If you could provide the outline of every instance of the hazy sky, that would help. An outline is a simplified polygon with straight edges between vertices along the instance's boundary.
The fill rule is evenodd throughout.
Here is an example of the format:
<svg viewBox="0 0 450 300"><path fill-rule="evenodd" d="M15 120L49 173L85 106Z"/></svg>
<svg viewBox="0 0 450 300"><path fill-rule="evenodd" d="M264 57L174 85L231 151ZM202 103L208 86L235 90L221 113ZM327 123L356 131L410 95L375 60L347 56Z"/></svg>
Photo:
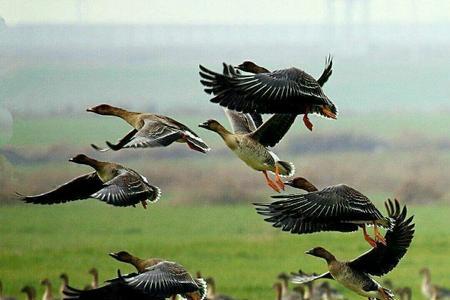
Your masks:
<svg viewBox="0 0 450 300"><path fill-rule="evenodd" d="M402 23L417 22L424 23L443 22L450 23L450 0L444 0L333 0L318 0L312 1L286 0L282 1L266 0L223 0L219 1L211 0L111 0L0 0L0 14L9 26L20 23L76 23L80 22L87 23L133 23L144 24L163 23L196 24L223 24L304 23L321 23L333 14L331 9L334 5L334 18L336 22L341 23L353 18L356 23L368 18L372 23Z"/></svg>

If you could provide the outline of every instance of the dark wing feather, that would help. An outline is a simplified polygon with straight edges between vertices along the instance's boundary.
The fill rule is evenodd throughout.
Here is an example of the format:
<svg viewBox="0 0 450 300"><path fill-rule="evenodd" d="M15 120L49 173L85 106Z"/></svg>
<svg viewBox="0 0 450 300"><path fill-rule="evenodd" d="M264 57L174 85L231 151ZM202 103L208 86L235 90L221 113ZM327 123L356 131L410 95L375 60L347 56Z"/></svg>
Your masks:
<svg viewBox="0 0 450 300"><path fill-rule="evenodd" d="M275 114L255 131L250 134L251 137L256 140L263 145L267 147L272 147L276 145L284 136L290 128L295 120L297 115L293 114Z"/></svg>
<svg viewBox="0 0 450 300"><path fill-rule="evenodd" d="M305 107L313 105L332 105L331 101L326 97L317 81L311 76L299 69L293 68L266 73L247 75L237 74L232 67L228 68L229 72L225 72L221 74L212 71L200 65L201 83L206 87L205 92L216 96L210 100L230 109L244 112L273 113L305 113Z"/></svg>
<svg viewBox="0 0 450 300"><path fill-rule="evenodd" d="M77 299L82 300L126 300L130 299L137 300L163 300L163 297L152 297L142 292L143 291L136 290L125 284L123 278L115 278L117 279L109 280L107 284L101 287L93 289L87 290L80 290L67 286L63 289L64 299L69 300L73 300Z"/></svg>
<svg viewBox="0 0 450 300"><path fill-rule="evenodd" d="M379 276L383 275L389 272L398 264L400 260L406 253L411 243L414 233L415 224L412 222L413 216L407 218L407 209L405 205L401 210L399 201L395 200L394 202L389 199L385 204L389 217L393 219L393 227L387 231L385 237L387 246L377 241L377 247L370 250L360 256L349 263L349 266L355 269L372 275Z"/></svg>
<svg viewBox="0 0 450 300"><path fill-rule="evenodd" d="M104 184L103 188L93 194L91 196L114 206L131 206L147 199L154 202L158 200L160 195L160 190L157 186L150 185L146 178L133 171L128 169L123 169L120 174Z"/></svg>
<svg viewBox="0 0 450 300"><path fill-rule="evenodd" d="M259 127L263 124L263 119L261 115L261 114L255 112L251 112L249 113L257 129Z"/></svg>
<svg viewBox="0 0 450 300"><path fill-rule="evenodd" d="M308 233L320 231L341 231L345 232L358 230L358 226L356 222L384 219L381 214L370 201L369 199L351 187L344 185L339 185L326 188L320 191L303 194L293 194L289 195L273 196L274 199L282 199L268 204L255 204L258 213L267 217L265 220L271 223L276 227L294 233Z"/></svg>
<svg viewBox="0 0 450 300"><path fill-rule="evenodd" d="M114 151L117 151L123 148L131 139L138 131L139 130L133 129L130 131L122 138L115 144L110 143L112 142L106 141L106 143L109 148L101 148L95 145L96 144L91 144L92 147L96 150L102 152L108 151L110 149Z"/></svg>
<svg viewBox="0 0 450 300"><path fill-rule="evenodd" d="M318 83L321 87L327 82L329 78L332 74L332 65L333 63L331 55L329 55L326 60L326 64L322 74L321 75L317 81Z"/></svg>
<svg viewBox="0 0 450 300"><path fill-rule="evenodd" d="M291 282L298 284L303 284L308 283L314 281L318 279L334 279L329 272L326 272L320 275L315 273L309 274L305 273L301 270L297 271L299 272L292 272L291 275Z"/></svg>
<svg viewBox="0 0 450 300"><path fill-rule="evenodd" d="M167 298L175 294L182 294L194 292L199 290L199 287L196 282L186 270L181 266L173 262L164 261L148 268L144 272L128 278L123 278L127 285L148 295Z"/></svg>
<svg viewBox="0 0 450 300"><path fill-rule="evenodd" d="M96 173L97 172L93 172L78 177L64 184L49 192L37 195L23 197L22 199L24 202L37 204L50 204L63 203L71 201L90 198L92 194L99 190L103 187L103 183Z"/></svg>

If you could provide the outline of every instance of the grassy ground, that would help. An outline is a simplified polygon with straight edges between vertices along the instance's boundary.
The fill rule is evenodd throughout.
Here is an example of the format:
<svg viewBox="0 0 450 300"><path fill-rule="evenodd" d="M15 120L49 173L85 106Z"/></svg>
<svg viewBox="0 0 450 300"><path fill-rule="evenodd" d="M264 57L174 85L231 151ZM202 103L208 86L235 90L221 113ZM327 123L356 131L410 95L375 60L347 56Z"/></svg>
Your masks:
<svg viewBox="0 0 450 300"><path fill-rule="evenodd" d="M270 299L274 297L271 287L275 277L280 271L295 271L299 269L319 272L325 270L324 261L304 255L304 251L314 246L322 245L332 250L339 258L349 259L360 254L368 248L360 232L351 234L325 233L311 235L295 236L275 230L261 219L250 205L228 206L171 206L164 199L146 211L141 208L119 209L89 200L60 206L4 206L0 208L0 272L7 293L16 295L23 284L33 284L42 291L38 284L40 279L48 277L58 285L58 274L68 272L72 285L80 287L89 282L88 268L95 266L99 269L101 280L113 277L119 267L125 272L133 269L110 259L107 253L124 249L143 257L162 257L180 262L192 272L199 270L205 275L215 275L219 291L244 299ZM418 269L429 265L436 283L445 284L444 279L449 278L448 257L450 222L447 217L450 213L450 207L436 204L432 206L410 207L410 213L414 214L417 228L411 249L397 268L386 277L392 279L395 285L408 285L413 288L414 298L421 298L419 290L420 280ZM354 300L354 295L347 293Z"/></svg>

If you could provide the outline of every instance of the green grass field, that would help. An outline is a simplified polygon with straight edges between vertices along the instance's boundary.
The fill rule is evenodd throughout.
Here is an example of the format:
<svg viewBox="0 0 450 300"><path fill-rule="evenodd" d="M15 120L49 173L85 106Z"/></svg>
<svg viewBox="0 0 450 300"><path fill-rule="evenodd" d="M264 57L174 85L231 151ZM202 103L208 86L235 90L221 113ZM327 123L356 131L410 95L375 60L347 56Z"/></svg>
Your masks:
<svg viewBox="0 0 450 300"><path fill-rule="evenodd" d="M117 262L110 258L107 253L125 249L142 257L161 257L183 263L192 273L200 269L204 275L215 275L219 291L244 299L271 299L275 296L271 288L277 274L282 271L295 271L301 268L308 272L325 270L324 262L316 258L303 254L305 250L319 245L326 246L341 259L350 259L369 249L360 232L348 234L326 233L298 236L280 232L264 222L251 205L227 206L172 206L164 199L152 206L147 211L140 208L116 208L92 201L82 201L66 205L46 206L21 205L0 207L0 278L4 283L6 293L17 295L23 284L33 284L42 291L38 281L47 276L59 285L58 274L68 272L72 286L82 287L91 280L87 272L93 265L99 269L101 281L115 276L118 267L125 272L133 271L130 267ZM395 285L408 285L412 287L415 299L422 299L419 289L420 281L418 270L424 266L430 266L435 283L445 284L449 277L448 258L450 223L448 217L450 210L448 206L436 204L432 206L409 207L409 213L415 215L416 233L410 250L397 268L386 277L392 279ZM352 300L358 297L346 292Z"/></svg>

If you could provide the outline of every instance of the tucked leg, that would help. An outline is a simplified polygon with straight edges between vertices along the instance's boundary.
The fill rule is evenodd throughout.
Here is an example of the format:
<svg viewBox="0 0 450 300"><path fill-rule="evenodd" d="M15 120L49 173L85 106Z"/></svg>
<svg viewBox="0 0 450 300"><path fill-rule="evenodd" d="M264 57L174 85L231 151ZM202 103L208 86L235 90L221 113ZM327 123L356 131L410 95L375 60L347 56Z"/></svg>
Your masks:
<svg viewBox="0 0 450 300"><path fill-rule="evenodd" d="M276 183L271 180L268 176L267 171L263 171L263 173L265 177L267 185L277 192L280 192L280 188L276 185Z"/></svg>
<svg viewBox="0 0 450 300"><path fill-rule="evenodd" d="M383 300L389 300L391 299L386 293L382 287L381 286L378 290Z"/></svg>
<svg viewBox="0 0 450 300"><path fill-rule="evenodd" d="M285 185L281 178L279 174L279 167L277 166L275 166L275 182L279 188L282 188L280 189L285 190Z"/></svg>
<svg viewBox="0 0 450 300"><path fill-rule="evenodd" d="M367 233L366 228L364 223L362 226L361 224L361 226L363 230L364 239L374 248L378 247L377 246L377 244L375 240L370 237Z"/></svg>
<svg viewBox="0 0 450 300"><path fill-rule="evenodd" d="M148 208L147 207L147 203L146 200L141 200L141 203L144 209Z"/></svg>
<svg viewBox="0 0 450 300"><path fill-rule="evenodd" d="M304 113L303 121L306 127L311 131L312 131L313 125L310 121L308 117L308 116L307 112L305 115Z"/></svg>
<svg viewBox="0 0 450 300"><path fill-rule="evenodd" d="M379 230L375 222L374 223L374 230L375 240L380 242L381 243L386 246L386 241L384 237L383 237L379 231Z"/></svg>

